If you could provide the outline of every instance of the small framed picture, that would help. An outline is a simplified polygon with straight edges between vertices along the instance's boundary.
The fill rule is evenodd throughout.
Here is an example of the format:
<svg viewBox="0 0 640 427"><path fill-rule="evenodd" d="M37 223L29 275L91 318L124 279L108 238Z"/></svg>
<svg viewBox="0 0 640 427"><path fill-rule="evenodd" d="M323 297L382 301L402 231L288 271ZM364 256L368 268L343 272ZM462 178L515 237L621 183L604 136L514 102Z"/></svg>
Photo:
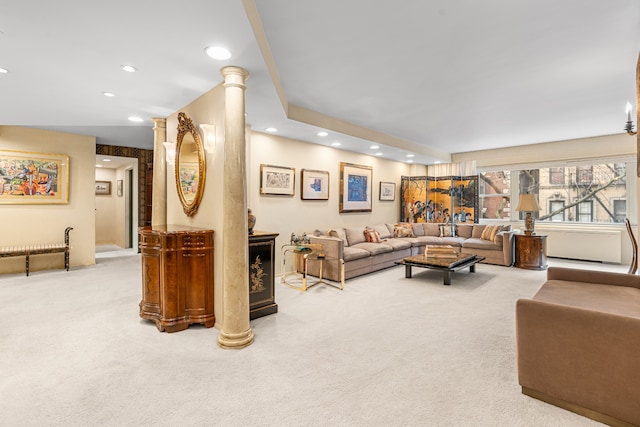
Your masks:
<svg viewBox="0 0 640 427"><path fill-rule="evenodd" d="M341 162L340 165L340 185L339 208L339 213L354 212L372 212L372 167Z"/></svg>
<svg viewBox="0 0 640 427"><path fill-rule="evenodd" d="M329 172L327 171L301 169L301 200L328 200L329 196Z"/></svg>
<svg viewBox="0 0 640 427"><path fill-rule="evenodd" d="M122 197L123 195L123 180L117 180L117 195L118 197Z"/></svg>
<svg viewBox="0 0 640 427"><path fill-rule="evenodd" d="M380 186L379 199L381 201L395 201L395 183L391 182L380 182Z"/></svg>
<svg viewBox="0 0 640 427"><path fill-rule="evenodd" d="M293 196L295 191L294 187L295 177L295 169L286 167L261 164L260 167L260 195L280 195Z"/></svg>
<svg viewBox="0 0 640 427"><path fill-rule="evenodd" d="M95 194L98 195L111 195L111 182L109 181L96 181L95 184Z"/></svg>

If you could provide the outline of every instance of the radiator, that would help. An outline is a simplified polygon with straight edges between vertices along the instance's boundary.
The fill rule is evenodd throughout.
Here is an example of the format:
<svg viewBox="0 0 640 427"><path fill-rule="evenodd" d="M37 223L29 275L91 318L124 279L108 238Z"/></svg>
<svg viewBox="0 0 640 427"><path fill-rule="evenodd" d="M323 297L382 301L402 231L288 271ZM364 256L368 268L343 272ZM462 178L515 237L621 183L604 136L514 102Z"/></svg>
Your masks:
<svg viewBox="0 0 640 427"><path fill-rule="evenodd" d="M547 256L583 260L598 261L616 263L621 263L621 230L596 230L587 228L565 229L549 228L536 224L536 234L544 234L548 235L547 242Z"/></svg>

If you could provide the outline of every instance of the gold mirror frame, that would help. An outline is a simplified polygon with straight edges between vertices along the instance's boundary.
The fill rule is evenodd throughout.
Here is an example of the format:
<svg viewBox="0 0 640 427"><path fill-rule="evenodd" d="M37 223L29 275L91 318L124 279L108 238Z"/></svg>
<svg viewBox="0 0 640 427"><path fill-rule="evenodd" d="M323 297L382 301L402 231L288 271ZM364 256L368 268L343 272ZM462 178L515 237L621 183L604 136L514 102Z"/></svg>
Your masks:
<svg viewBox="0 0 640 427"><path fill-rule="evenodd" d="M205 157L204 147L199 134L191 119L184 112L178 112L178 131L175 162L175 177L178 194L185 214L190 217L196 214L203 195L206 174ZM193 138L197 151L197 172L194 168L196 162L188 162L194 165L181 164L181 152L184 136L190 133ZM188 201L183 188L182 177L183 174L190 175L197 178L197 186L192 200Z"/></svg>

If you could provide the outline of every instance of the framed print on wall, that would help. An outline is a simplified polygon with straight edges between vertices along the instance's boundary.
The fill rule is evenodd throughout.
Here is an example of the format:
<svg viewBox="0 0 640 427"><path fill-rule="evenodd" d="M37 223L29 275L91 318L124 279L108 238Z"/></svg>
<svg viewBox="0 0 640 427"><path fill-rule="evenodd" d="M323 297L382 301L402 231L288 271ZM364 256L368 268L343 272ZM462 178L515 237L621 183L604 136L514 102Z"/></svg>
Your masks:
<svg viewBox="0 0 640 427"><path fill-rule="evenodd" d="M111 182L109 181L96 181L95 184L95 194L98 195L110 195L111 193Z"/></svg>
<svg viewBox="0 0 640 427"><path fill-rule="evenodd" d="M62 154L53 154L7 150L0 150L0 204L67 204L69 195L69 156Z"/></svg>
<svg viewBox="0 0 640 427"><path fill-rule="evenodd" d="M261 164L260 167L260 195L281 195L294 196L295 169L293 168Z"/></svg>
<svg viewBox="0 0 640 427"><path fill-rule="evenodd" d="M395 201L395 183L391 182L384 182L380 181L379 201Z"/></svg>
<svg viewBox="0 0 640 427"><path fill-rule="evenodd" d="M329 172L327 171L301 169L301 200L328 200L329 196Z"/></svg>
<svg viewBox="0 0 640 427"><path fill-rule="evenodd" d="M340 185L339 208L339 213L352 212L372 212L372 167L340 162Z"/></svg>

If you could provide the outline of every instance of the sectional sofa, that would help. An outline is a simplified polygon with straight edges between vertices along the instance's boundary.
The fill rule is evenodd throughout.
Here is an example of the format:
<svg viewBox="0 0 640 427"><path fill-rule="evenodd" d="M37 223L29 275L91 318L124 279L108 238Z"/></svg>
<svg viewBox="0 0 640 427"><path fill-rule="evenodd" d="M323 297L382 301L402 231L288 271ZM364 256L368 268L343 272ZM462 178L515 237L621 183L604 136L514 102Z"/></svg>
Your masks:
<svg viewBox="0 0 640 427"><path fill-rule="evenodd" d="M334 228L324 231L316 230L309 234L312 244L322 244L327 260L323 262L323 277L336 281L340 280L340 268L337 259L343 259L345 264L345 280L395 265L395 261L424 252L426 245L450 245L456 247L462 254L472 254L485 257L484 263L511 266L514 260L514 233L510 225L450 224L422 223L397 223L347 228ZM319 271L319 263L313 262L308 267L309 274L317 276Z"/></svg>

